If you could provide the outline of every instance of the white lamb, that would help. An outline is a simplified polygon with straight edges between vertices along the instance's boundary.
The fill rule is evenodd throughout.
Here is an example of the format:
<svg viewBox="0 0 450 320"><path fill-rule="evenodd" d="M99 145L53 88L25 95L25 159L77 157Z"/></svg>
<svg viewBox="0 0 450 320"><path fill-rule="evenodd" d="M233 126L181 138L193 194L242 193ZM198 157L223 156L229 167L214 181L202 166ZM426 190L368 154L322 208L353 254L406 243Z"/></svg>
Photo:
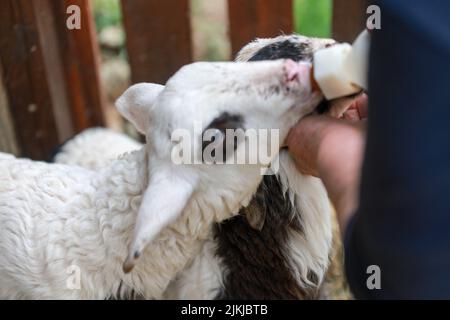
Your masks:
<svg viewBox="0 0 450 320"><path fill-rule="evenodd" d="M309 204L324 203L326 196L317 180L305 177L298 173L286 151L282 151L280 158L281 169L276 177L265 176L248 206L240 208L240 216L212 226L212 231L205 241L201 250L171 284L165 294L165 298L206 299L215 298L274 299L332 298L345 296L346 291L343 287L339 255L339 233L335 233L333 249L338 251L330 251L331 228L329 218L331 209ZM244 47L237 56L237 61L289 58L302 61L311 61L313 51L334 44L334 40L311 38L298 35L290 35L267 39L258 39ZM115 146L108 143L118 134L106 129L97 128L87 130L68 142L56 159L57 162L77 164L90 168L98 168L108 163L113 156L118 157L122 149L114 150ZM329 113L342 112L341 101L333 102ZM247 256L244 252L251 252L259 249L258 256ZM121 146L133 150L137 147L133 143ZM331 270L329 268L328 257L332 258ZM322 282L325 270L330 273ZM243 240L239 244L232 241L237 238ZM275 257L265 251L278 253ZM107 153L98 151L107 148ZM264 274L272 274L269 279ZM251 223L247 223L245 216Z"/></svg>
<svg viewBox="0 0 450 320"><path fill-rule="evenodd" d="M135 293L147 298L160 298L170 282L199 251L203 239L207 238L212 224L233 216L249 201L259 185L264 164L248 165L173 164L172 153L181 145L171 140L171 134L176 129L184 129L195 135L193 157L201 160L203 134L196 134L194 128L196 121L201 120L202 129L216 129L215 142L226 143L225 136L220 134L223 128L278 129L282 141L289 130L300 118L313 110L322 98L319 93L311 91L309 83L310 65L293 63L290 59L270 62L234 63L197 63L183 67L167 83L166 87L152 84L140 84L129 88L117 102L120 112L147 136L147 144L143 148L114 161L108 166L98 171L87 170L80 167L52 164L0 157L0 298L40 299L44 298L103 299L111 297L127 297ZM246 144L240 143L235 151L239 152ZM314 205L327 207L329 203L314 203Z"/></svg>
<svg viewBox="0 0 450 320"><path fill-rule="evenodd" d="M345 290L339 281L342 279L339 255L334 250L339 250L339 234L334 232L333 248L331 248L332 230L331 209L327 202L327 196L321 183L316 179L299 173L287 151L283 149L280 153L280 169L276 177L265 176L249 205L241 209L241 215L214 226L211 236L206 240L199 255L184 269L170 285L165 294L165 298L180 299L299 299L332 298L345 296ZM241 49L236 57L236 61L256 61L289 58L296 61L311 62L313 53L318 50L334 44L335 40L308 37L293 34L252 41ZM336 117L343 112L346 99L330 102L322 101L319 112L325 112ZM257 224L266 221L264 227L256 226L258 230L254 230L255 216ZM260 250L277 253L268 255ZM255 251L255 256L246 254ZM236 243L235 238L240 239L240 243Z"/></svg>

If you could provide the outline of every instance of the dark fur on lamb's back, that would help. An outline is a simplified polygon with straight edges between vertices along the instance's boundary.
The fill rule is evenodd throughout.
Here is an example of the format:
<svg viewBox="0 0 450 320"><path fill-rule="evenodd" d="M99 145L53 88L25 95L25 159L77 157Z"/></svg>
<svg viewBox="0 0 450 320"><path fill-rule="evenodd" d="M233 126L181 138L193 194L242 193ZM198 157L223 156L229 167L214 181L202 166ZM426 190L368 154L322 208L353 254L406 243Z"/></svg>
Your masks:
<svg viewBox="0 0 450 320"><path fill-rule="evenodd" d="M297 209L284 197L281 185L276 176L270 175L265 177L250 205L241 211L241 214L215 226L215 237L219 244L217 254L221 257L227 268L227 272L224 283L224 288L217 298L222 299L306 299L315 297L315 290L308 290L299 286L297 281L293 277L288 265L285 249L287 242L288 228L294 229L301 232L301 224L298 218L293 218L292 212ZM256 210L265 214L266 220L261 232L250 227L245 217L248 210Z"/></svg>

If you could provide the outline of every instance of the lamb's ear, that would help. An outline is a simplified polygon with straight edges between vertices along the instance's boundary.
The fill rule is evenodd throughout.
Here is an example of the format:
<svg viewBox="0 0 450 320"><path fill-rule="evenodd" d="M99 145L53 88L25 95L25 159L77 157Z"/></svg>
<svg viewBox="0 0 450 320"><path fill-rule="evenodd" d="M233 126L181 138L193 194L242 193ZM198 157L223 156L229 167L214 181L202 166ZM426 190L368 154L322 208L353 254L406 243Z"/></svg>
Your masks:
<svg viewBox="0 0 450 320"><path fill-rule="evenodd" d="M196 186L196 179L182 174L175 168L163 167L151 173L149 184L143 196L142 202L138 212L137 221L135 227L133 241L129 250L128 256L123 266L124 273L127 273L131 271L148 243L150 243L160 232L165 227L176 219L182 213Z"/></svg>
<svg viewBox="0 0 450 320"><path fill-rule="evenodd" d="M158 96L164 88L162 85L149 83L138 83L127 89L116 101L116 106L121 115L133 124L139 132L145 134L148 125L149 117L149 111L155 102Z"/></svg>

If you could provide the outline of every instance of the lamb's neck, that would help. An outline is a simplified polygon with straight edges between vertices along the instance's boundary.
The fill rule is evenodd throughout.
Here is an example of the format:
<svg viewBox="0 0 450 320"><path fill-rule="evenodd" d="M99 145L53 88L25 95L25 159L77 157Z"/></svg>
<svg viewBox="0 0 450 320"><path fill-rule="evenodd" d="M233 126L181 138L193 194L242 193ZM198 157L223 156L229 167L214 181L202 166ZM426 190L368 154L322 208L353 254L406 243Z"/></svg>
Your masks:
<svg viewBox="0 0 450 320"><path fill-rule="evenodd" d="M160 298L168 285L176 276L199 251L202 243L202 239L208 238L214 222L218 222L238 213L241 206L246 205L237 199L242 198L242 193L240 189L232 190L225 188L221 190L212 190L206 187L196 191L178 219L162 230L158 237L147 246L132 272L126 275L122 272L122 264L125 260L134 232L134 227L142 196L148 184L148 156L145 148L126 155L115 161L107 168L98 173L95 185L98 194L92 196L93 201L97 201L95 205L104 246L108 254L106 259L108 263L103 263L104 271L114 275L114 285L108 282L105 286L105 291L115 294L121 289L122 297L132 290L141 293L147 298ZM244 202L251 198L250 193L246 198ZM95 199L103 199L101 202Z"/></svg>
<svg viewBox="0 0 450 320"><path fill-rule="evenodd" d="M102 273L110 276L105 278L103 291L108 295L115 295L115 297L130 297L131 292L136 292L147 298L160 298L169 283L194 255L198 252L200 243L199 238L208 228L199 217L189 210L173 223L163 230L154 241L147 246L135 267L129 274L123 274L122 265L126 258L134 233L134 228L141 200L148 183L148 158L145 147L140 150L125 155L97 173L94 185L97 193L90 196L95 205L97 218L102 239L102 244L107 254L103 259L94 258L102 267Z"/></svg>

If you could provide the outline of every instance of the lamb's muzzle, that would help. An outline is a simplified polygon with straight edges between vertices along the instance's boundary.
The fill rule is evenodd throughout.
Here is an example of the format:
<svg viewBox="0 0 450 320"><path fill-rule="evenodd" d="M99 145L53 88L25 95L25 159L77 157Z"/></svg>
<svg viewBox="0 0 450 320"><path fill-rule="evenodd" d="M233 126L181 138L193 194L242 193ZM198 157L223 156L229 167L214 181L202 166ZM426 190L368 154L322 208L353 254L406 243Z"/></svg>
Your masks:
<svg viewBox="0 0 450 320"><path fill-rule="evenodd" d="M311 76L311 66L309 63L301 62L297 63L290 59L286 59L285 66L287 78L286 80L288 84L300 85L306 87L310 92L311 88L311 84L309 80Z"/></svg>

